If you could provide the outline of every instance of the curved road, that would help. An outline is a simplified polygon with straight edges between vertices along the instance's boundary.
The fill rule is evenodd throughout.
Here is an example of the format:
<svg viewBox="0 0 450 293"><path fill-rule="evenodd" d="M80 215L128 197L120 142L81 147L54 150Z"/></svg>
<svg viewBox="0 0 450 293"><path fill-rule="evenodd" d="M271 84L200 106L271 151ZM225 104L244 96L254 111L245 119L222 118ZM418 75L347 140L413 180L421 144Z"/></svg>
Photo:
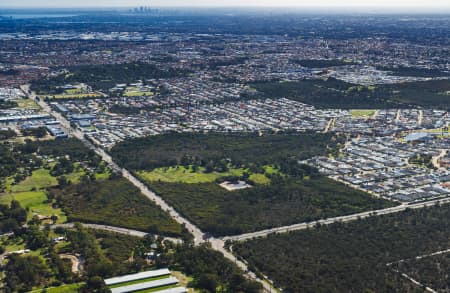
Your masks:
<svg viewBox="0 0 450 293"><path fill-rule="evenodd" d="M104 225L98 224L80 223L83 227L91 229L102 230L116 233L128 235L136 237L142 238L148 235L152 235L156 237L161 237L158 235L149 233L130 229L119 227ZM64 224L54 224L49 227L53 229L58 228L72 228L74 227L74 223L66 223ZM164 238L164 240L168 240L175 243L181 243L182 241L181 239L170 237L160 236Z"/></svg>

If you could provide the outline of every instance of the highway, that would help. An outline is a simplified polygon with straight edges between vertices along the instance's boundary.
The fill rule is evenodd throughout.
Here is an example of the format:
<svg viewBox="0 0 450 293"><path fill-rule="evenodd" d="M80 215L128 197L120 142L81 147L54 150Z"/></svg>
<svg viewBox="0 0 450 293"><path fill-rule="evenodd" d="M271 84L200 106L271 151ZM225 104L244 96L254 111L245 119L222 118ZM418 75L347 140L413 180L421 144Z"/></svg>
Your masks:
<svg viewBox="0 0 450 293"><path fill-rule="evenodd" d="M80 140L90 149L94 151L114 170L122 174L122 176L128 180L140 190L144 196L148 198L163 210L169 213L172 218L187 229L194 237L194 244L198 245L205 242L206 236L199 228L181 215L171 206L160 197L153 192L148 187L125 168L121 168L113 161L112 157L101 148L94 145L84 137L84 135L80 130L72 128L69 121L59 113L51 108L46 102L41 99L36 103L38 103L42 110L48 113L56 119L61 124L61 128L68 134ZM253 272L249 271L247 265L239 260L224 248L224 240L211 237L206 240L211 244L212 248L223 253L224 256L233 262L245 272L246 272L246 276L261 283L265 292L272 292L274 289L270 283L264 280L259 279ZM26 85L21 87L24 92L28 94L30 99L36 100L36 95L33 93L29 94L29 86ZM115 230L117 233L117 227L113 227L111 231Z"/></svg>
<svg viewBox="0 0 450 293"><path fill-rule="evenodd" d="M433 206L437 204L445 204L450 203L450 198L443 198L441 199L437 199L424 202L408 204L402 204L397 206L384 209L370 211L354 214L318 220L316 221L300 223L291 225L273 228L245 234L222 237L223 242L228 240L233 241L243 241L259 237L265 237L270 234L275 233L286 233L286 232L302 230L313 227L318 224L323 225L329 225L338 222L348 222L372 216L377 216L401 212L407 209L415 209Z"/></svg>

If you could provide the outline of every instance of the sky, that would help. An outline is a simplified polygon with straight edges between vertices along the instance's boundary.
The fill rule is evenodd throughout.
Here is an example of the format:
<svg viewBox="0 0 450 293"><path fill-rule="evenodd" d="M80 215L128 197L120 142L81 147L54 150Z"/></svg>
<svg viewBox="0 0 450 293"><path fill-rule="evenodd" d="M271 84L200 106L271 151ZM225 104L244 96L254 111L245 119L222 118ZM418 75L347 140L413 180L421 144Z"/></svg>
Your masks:
<svg viewBox="0 0 450 293"><path fill-rule="evenodd" d="M422 7L428 9L450 9L450 0L311 0L307 1L303 0L150 0L91 0L0 0L0 7L46 8L50 7L59 8L68 7L66 8L81 7L121 7L144 6L156 6L161 7L170 6L189 7L193 6L212 7L253 7L331 7L353 7L358 8L363 7L386 8L399 8L412 9Z"/></svg>

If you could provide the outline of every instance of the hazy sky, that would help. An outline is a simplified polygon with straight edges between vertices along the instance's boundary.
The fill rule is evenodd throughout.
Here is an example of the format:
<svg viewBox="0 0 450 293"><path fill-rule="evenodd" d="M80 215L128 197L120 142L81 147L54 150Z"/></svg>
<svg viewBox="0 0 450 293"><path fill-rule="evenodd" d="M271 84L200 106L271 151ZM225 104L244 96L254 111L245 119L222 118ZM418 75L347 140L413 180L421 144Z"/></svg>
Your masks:
<svg viewBox="0 0 450 293"><path fill-rule="evenodd" d="M422 7L430 9L435 8L450 8L450 0L307 0L309 1L301 0L153 0L149 1L141 0L0 0L0 7L100 7L104 6L109 7L123 6L127 7L134 6L203 6L207 7L216 6L222 6L226 7L235 6L277 6L284 7L288 6L307 7L368 7L403 8L413 8Z"/></svg>

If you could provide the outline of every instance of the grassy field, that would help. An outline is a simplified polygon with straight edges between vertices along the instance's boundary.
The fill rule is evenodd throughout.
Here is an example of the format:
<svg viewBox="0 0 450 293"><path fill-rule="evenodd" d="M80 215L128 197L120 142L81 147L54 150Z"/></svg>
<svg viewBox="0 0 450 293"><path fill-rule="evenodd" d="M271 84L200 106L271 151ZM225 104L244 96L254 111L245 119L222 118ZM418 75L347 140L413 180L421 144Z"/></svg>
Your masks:
<svg viewBox="0 0 450 293"><path fill-rule="evenodd" d="M29 208L28 219L31 219L35 213L44 216L49 216L56 215L58 218L57 223L63 223L67 221L67 217L61 209L56 209L51 206L51 204L46 202L48 199L46 193L43 191L27 191L18 193L6 194L0 195L0 204L9 204L12 200L16 200L20 203L23 208Z"/></svg>
<svg viewBox="0 0 450 293"><path fill-rule="evenodd" d="M366 110L360 109L362 110L356 109L352 109L354 110L350 110L350 112L353 118L368 118L372 116L373 116L376 111L377 110Z"/></svg>
<svg viewBox="0 0 450 293"><path fill-rule="evenodd" d="M177 166L175 167L167 167L157 168L151 171L138 171L137 174L145 181L150 182L148 183L155 182L182 183L194 184L199 183L209 183L213 182L217 179L228 176L242 176L249 169L239 168L231 168L226 172L217 172L205 173L205 168L200 167L195 172L192 167ZM271 180L263 174L255 173L250 175L249 179L258 184L269 184ZM275 168L267 166L268 174L278 172Z"/></svg>
<svg viewBox="0 0 450 293"><path fill-rule="evenodd" d="M150 289L139 291L139 293L147 293L156 292L172 288L179 287L179 286L175 284L175 285L162 286L160 287Z"/></svg>
<svg viewBox="0 0 450 293"><path fill-rule="evenodd" d="M40 109L40 108L34 100L28 99L21 99L16 101L18 105L19 108L24 109Z"/></svg>
<svg viewBox="0 0 450 293"><path fill-rule="evenodd" d="M96 98L101 97L101 95L97 93L83 93L79 94L64 94L51 96L55 99L75 99L92 98Z"/></svg>
<svg viewBox="0 0 450 293"><path fill-rule="evenodd" d="M186 275L179 271L172 271L172 275L178 279L179 281L180 286L182 286L188 289L188 293L195 293L200 292L200 291L193 288L187 288L188 286L194 279L193 277L186 276Z"/></svg>
<svg viewBox="0 0 450 293"><path fill-rule="evenodd" d="M19 192L30 191L33 189L40 190L49 187L57 185L57 179L50 175L50 171L42 168L32 172L32 175L28 177L24 180L19 183L20 184L10 186L12 192Z"/></svg>
<svg viewBox="0 0 450 293"><path fill-rule="evenodd" d="M270 182L271 182L269 178L263 174L254 173L256 174L251 174L249 177L249 179L257 184L270 184Z"/></svg>
<svg viewBox="0 0 450 293"><path fill-rule="evenodd" d="M147 282L159 280L165 279L170 277L170 275L164 275L162 276L154 277L142 279L132 281L116 284L109 286L109 288L114 288L126 286L142 283Z"/></svg>
<svg viewBox="0 0 450 293"><path fill-rule="evenodd" d="M158 181L165 182L171 182L194 183L202 183L213 182L217 179L221 177L230 176L242 176L246 170L241 168L232 168L227 172L218 172L204 173L205 169L206 168L200 167L198 169L195 173L192 167L177 166L175 167L169 167L157 168L152 171L137 171L138 175L144 180L150 182Z"/></svg>
<svg viewBox="0 0 450 293"><path fill-rule="evenodd" d="M41 168L33 171L31 176L28 177L24 180L15 185L12 184L13 181L12 178L8 178L5 185L6 187L6 191L12 193L22 192L36 190L42 190L47 188L52 187L57 185L57 178L51 175L49 169ZM79 163L75 163L73 172L68 174L64 174L65 177L73 183L78 183L81 177L86 174L83 168L79 167ZM95 176L97 180L103 180L107 179L111 175L109 170L103 173L96 173Z"/></svg>
<svg viewBox="0 0 450 293"><path fill-rule="evenodd" d="M28 217L30 220L35 213L44 216L49 216L56 215L58 218L57 223L63 223L67 221L67 217L61 209L56 209L51 206L51 203L45 202L48 200L45 189L56 186L57 184L57 179L51 175L49 170L43 168L32 171L32 175L15 185L12 184L12 178L8 178L6 181L6 192L0 195L0 204L9 204L13 200L17 200L25 208L29 208ZM67 179L76 184L85 173L83 169L76 167L74 172L65 175ZM98 174L98 179L105 179L109 176L109 172Z"/></svg>
<svg viewBox="0 0 450 293"><path fill-rule="evenodd" d="M148 96L152 96L155 94L152 92L147 92L133 91L129 91L131 92L126 92L122 95L125 97L133 97Z"/></svg>
<svg viewBox="0 0 450 293"><path fill-rule="evenodd" d="M78 289L85 283L73 283L75 284L70 284L57 287L53 287L44 289L35 290L30 292L31 293L45 293L43 292L50 293L69 293L78 292Z"/></svg>

